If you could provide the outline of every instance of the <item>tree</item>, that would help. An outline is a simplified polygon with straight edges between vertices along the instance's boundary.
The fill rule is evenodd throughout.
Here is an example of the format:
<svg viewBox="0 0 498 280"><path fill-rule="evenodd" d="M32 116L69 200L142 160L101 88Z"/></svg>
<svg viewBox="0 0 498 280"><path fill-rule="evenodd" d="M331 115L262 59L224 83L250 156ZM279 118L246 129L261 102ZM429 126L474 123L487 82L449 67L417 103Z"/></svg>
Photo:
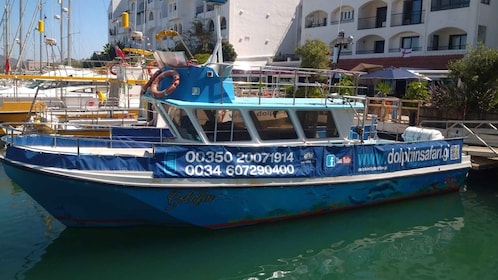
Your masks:
<svg viewBox="0 0 498 280"><path fill-rule="evenodd" d="M94 52L90 59L86 61L83 63L83 67L88 68L105 66L107 61L112 61L117 55L113 44L112 47L108 42L107 44L103 46L103 51L101 52ZM124 48L124 44L120 42L116 43L122 50Z"/></svg>
<svg viewBox="0 0 498 280"><path fill-rule="evenodd" d="M237 54L234 49L232 44L231 44L227 41L223 41L222 44L222 50L223 60L233 62L237 58Z"/></svg>
<svg viewBox="0 0 498 280"><path fill-rule="evenodd" d="M296 49L295 52L296 54L301 56L301 67L305 68L324 69L328 69L330 60L329 57L329 48L327 44L319 39L313 40L306 40L304 44Z"/></svg>
<svg viewBox="0 0 498 280"><path fill-rule="evenodd" d="M454 78L462 82L458 85L463 92L464 105L465 111L476 111L480 113L488 111L496 110L498 97L498 70L498 50L487 47L480 42L476 47L471 47L465 57L459 60L450 62L448 66L450 77Z"/></svg>
<svg viewBox="0 0 498 280"><path fill-rule="evenodd" d="M207 60L214 49L216 42L216 34L211 31L206 31L203 27L202 22L197 20L192 23L192 29L186 32L183 39L188 48L193 51L193 55L199 63L203 63ZM233 47L228 41L222 41L222 52L224 61L235 61L237 55ZM178 45L174 50L182 50L185 48Z"/></svg>
<svg viewBox="0 0 498 280"><path fill-rule="evenodd" d="M392 92L392 88L391 84L385 81L379 81L375 86L375 91L377 92L376 97L386 97L386 96L391 94Z"/></svg>
<svg viewBox="0 0 498 280"><path fill-rule="evenodd" d="M427 82L423 81L413 81L408 84L406 91L405 99L415 100L419 100L428 101L430 98L430 91L429 93Z"/></svg>

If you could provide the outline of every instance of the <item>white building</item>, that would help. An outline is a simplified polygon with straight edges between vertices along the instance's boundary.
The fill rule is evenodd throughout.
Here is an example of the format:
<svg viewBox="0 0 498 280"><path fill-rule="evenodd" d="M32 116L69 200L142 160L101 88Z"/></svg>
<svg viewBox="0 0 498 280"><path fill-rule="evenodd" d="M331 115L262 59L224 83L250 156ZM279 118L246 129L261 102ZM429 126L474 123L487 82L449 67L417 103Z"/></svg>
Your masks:
<svg viewBox="0 0 498 280"><path fill-rule="evenodd" d="M221 18L222 38L229 41L233 45L237 55L237 63L258 65L265 64L277 55L283 56L293 54L299 40L299 31L298 27L301 22L300 13L300 0L254 0L250 1L238 0L230 0L225 4L221 6ZM166 42L157 42L154 37L160 31L166 29L172 29L181 33L192 27L193 21L201 21L205 30L214 31L215 13L213 7L200 0L112 0L109 9L109 40L111 44L118 42L128 44L132 47L139 47L147 49L154 49ZM121 27L121 13L129 11L130 27L127 31ZM132 40L133 31L140 31L144 36L143 40Z"/></svg>
<svg viewBox="0 0 498 280"><path fill-rule="evenodd" d="M466 51L467 45L475 45L480 41L491 47L498 48L498 33L491 31L497 27L498 1L488 0L350 0L229 0L221 9L222 37L233 45L237 54L237 64L265 64L276 58L285 60L292 57L296 47L309 39L319 39L330 44L333 51L339 31L344 31L346 37L353 36L352 44L342 44L338 67L348 69L362 62L391 66L405 66L415 68L445 69L449 60L461 58ZM111 0L109 11L109 40L111 44L119 41L134 47L154 49L162 44L154 39L156 33L165 29L173 29L181 33L192 27L192 22L199 19L205 29L214 31L214 14L213 7L200 0ZM124 10L130 13L130 28L125 30L120 26L121 14ZM142 40L133 40L136 30L144 35Z"/></svg>
<svg viewBox="0 0 498 280"><path fill-rule="evenodd" d="M319 38L328 43L332 43L342 29L346 35L354 36L353 44L342 50L339 67L347 69L361 62L366 62L388 66L402 66L443 69L449 60L462 57L468 45L476 45L479 41L485 43L488 47L498 48L498 34L493 31L498 25L496 18L498 11L498 1L484 0L377 0L370 1L358 0L339 1L320 0L303 0L302 11L303 17L301 42L307 39Z"/></svg>

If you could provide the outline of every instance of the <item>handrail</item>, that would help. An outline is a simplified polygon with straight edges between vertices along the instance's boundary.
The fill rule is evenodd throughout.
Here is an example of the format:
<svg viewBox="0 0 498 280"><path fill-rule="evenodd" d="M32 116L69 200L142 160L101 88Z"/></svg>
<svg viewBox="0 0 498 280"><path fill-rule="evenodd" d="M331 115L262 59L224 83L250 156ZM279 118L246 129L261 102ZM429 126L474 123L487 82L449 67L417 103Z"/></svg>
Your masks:
<svg viewBox="0 0 498 280"><path fill-rule="evenodd" d="M448 133L451 129L460 127L466 131L471 135L477 139L481 144L485 146L496 155L498 155L498 151L492 146L488 143L481 136L486 134L491 135L495 134L498 135L498 120L494 121L484 120L447 120L441 121L429 120L425 120L420 123L420 126L426 127L430 127L438 124L444 127L445 137L449 137ZM489 133L479 132L479 130L487 129L482 126L486 126L491 127L485 132ZM474 127L470 127L471 124Z"/></svg>

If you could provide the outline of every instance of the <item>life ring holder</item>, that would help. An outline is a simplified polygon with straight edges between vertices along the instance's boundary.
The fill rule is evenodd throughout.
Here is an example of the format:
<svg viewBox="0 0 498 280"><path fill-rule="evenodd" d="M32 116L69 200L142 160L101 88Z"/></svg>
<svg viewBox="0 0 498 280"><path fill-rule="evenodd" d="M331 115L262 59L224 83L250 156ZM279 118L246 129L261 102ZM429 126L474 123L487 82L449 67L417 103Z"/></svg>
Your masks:
<svg viewBox="0 0 498 280"><path fill-rule="evenodd" d="M114 69L115 66L129 66L129 64L127 63L114 63L109 66L109 71L112 75L116 75L117 73Z"/></svg>
<svg viewBox="0 0 498 280"><path fill-rule="evenodd" d="M151 94L156 98L161 98L171 93L177 88L180 83L180 77L179 73L175 70L174 69L170 69L162 72L155 77L150 86L151 90ZM158 90L159 83L161 82L164 77L172 77L173 80L170 86L163 90Z"/></svg>

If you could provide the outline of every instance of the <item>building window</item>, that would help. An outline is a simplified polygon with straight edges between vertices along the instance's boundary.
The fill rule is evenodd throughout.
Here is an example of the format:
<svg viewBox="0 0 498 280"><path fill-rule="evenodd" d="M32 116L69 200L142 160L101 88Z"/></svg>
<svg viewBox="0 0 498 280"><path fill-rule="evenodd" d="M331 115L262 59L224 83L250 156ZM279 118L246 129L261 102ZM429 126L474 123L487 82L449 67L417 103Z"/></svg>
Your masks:
<svg viewBox="0 0 498 280"><path fill-rule="evenodd" d="M431 5L431 11L445 10L449 9L453 9L465 7L469 7L470 3L470 0L432 0Z"/></svg>
<svg viewBox="0 0 498 280"><path fill-rule="evenodd" d="M482 25L480 25L478 26L477 41L480 42L485 43L486 41L486 37L487 27Z"/></svg>
<svg viewBox="0 0 498 280"><path fill-rule="evenodd" d="M481 3L484 4L490 5L490 0L481 0Z"/></svg>
<svg viewBox="0 0 498 280"><path fill-rule="evenodd" d="M214 32L214 23L211 19L208 24L208 31L210 32Z"/></svg>
<svg viewBox="0 0 498 280"><path fill-rule="evenodd" d="M149 21L155 20L154 19L153 12L150 12L149 15Z"/></svg>
<svg viewBox="0 0 498 280"><path fill-rule="evenodd" d="M419 36L414 36L410 37L402 37L401 40L401 48L406 49L410 49L414 50L418 48L419 44Z"/></svg>
<svg viewBox="0 0 498 280"><path fill-rule="evenodd" d="M378 40L380 41L375 41L374 44L374 53L384 53L385 41L383 40Z"/></svg>
<svg viewBox="0 0 498 280"><path fill-rule="evenodd" d="M422 23L422 1L420 0L413 0L411 1L406 1L404 2L403 11L403 23L404 25L413 24L417 24Z"/></svg>
<svg viewBox="0 0 498 280"><path fill-rule="evenodd" d="M220 26L221 30L225 30L227 28L226 24L227 25L226 19L224 16L221 20Z"/></svg>
<svg viewBox="0 0 498 280"><path fill-rule="evenodd" d="M347 11L342 11L341 14L341 21L352 21L354 17L354 11L352 10L345 10Z"/></svg>
<svg viewBox="0 0 498 280"><path fill-rule="evenodd" d="M466 43L467 35L465 34L461 35L451 35L449 38L449 49L465 49L466 47Z"/></svg>
<svg viewBox="0 0 498 280"><path fill-rule="evenodd" d="M170 3L169 6L169 11L171 12L175 12L177 10L177 6L175 1L174 3Z"/></svg>

